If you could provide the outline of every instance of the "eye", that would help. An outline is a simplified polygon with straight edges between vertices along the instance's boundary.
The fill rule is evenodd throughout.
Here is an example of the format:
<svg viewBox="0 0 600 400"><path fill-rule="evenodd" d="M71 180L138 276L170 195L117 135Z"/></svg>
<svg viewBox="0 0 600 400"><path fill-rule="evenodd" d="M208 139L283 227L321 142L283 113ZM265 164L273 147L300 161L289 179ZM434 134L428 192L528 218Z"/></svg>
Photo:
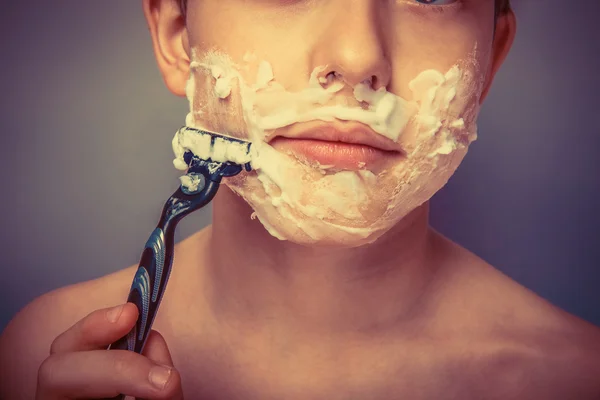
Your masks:
<svg viewBox="0 0 600 400"><path fill-rule="evenodd" d="M447 5L455 2L458 0L415 0L416 2L427 5Z"/></svg>

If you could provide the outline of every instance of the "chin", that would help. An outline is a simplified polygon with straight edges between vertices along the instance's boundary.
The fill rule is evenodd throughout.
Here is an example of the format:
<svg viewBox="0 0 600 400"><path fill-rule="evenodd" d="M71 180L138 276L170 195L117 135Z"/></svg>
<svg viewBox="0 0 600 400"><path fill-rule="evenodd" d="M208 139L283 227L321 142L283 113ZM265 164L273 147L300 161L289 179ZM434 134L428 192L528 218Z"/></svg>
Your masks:
<svg viewBox="0 0 600 400"><path fill-rule="evenodd" d="M417 201L403 201L401 207L395 207L387 202L362 203L359 207L363 213L360 219L349 220L338 215L332 214L327 218L321 218L306 212L306 208L301 212L285 204L280 203L268 195L254 177L245 177L240 179L228 180L227 185L232 191L241 197L253 210L251 218L258 220L264 229L274 238L303 246L325 248L355 248L373 243L397 225L407 215L428 199ZM313 199L309 198L307 202L312 203Z"/></svg>
<svg viewBox="0 0 600 400"><path fill-rule="evenodd" d="M291 191L287 192L280 189L281 182L271 181L254 172L237 176L226 181L226 185L253 209L252 218L257 219L271 236L300 245L313 247L352 248L371 244L395 227L411 213L425 203L446 184L466 154L467 148L462 148L448 155L439 156L434 159L408 160L370 178L358 179L356 173L338 174L331 179L322 176L316 179L309 167L295 168L289 176L282 176L286 182L293 179L301 183L297 192Z"/></svg>

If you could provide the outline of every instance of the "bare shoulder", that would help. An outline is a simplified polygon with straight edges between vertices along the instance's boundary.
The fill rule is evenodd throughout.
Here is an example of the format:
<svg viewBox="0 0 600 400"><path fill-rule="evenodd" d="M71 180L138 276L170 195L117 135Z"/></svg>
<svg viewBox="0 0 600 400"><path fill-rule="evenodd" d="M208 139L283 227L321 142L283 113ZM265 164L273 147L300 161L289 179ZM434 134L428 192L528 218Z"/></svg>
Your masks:
<svg viewBox="0 0 600 400"><path fill-rule="evenodd" d="M125 300L135 268L131 267L94 280L83 282L58 289L38 297L21 310L10 322L0 336L0 374L3 378L0 387L0 398L23 399L33 398L37 379L37 371L43 360L48 356L52 341L59 335L81 319L95 310L117 305Z"/></svg>
<svg viewBox="0 0 600 400"><path fill-rule="evenodd" d="M600 399L600 328L556 306L459 246L449 243L459 262L450 274L444 277L447 283L445 313L459 322L454 325L456 334L470 332L469 339L481 344L474 358L478 372L485 371L494 378L496 391L502 398L518 398L514 393L529 393L530 398L561 399L567 398L590 399ZM452 323L447 319L446 326Z"/></svg>
<svg viewBox="0 0 600 400"><path fill-rule="evenodd" d="M93 280L71 285L54 290L35 299L20 311L9 323L2 335L0 343L4 344L9 338L16 338L26 336L30 339L46 336L55 336L60 333L91 312L97 309L113 306L123 302L127 295L131 279L135 270L133 266Z"/></svg>

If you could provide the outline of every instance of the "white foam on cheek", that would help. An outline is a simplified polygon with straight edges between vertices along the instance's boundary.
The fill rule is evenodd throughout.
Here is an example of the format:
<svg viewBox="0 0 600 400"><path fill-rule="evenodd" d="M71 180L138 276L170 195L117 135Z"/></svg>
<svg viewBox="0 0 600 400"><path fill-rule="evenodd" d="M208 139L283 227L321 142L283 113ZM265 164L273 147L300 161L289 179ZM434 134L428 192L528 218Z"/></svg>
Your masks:
<svg viewBox="0 0 600 400"><path fill-rule="evenodd" d="M190 106L190 110L194 110L196 108L195 105L194 98L196 90L195 79L188 79L185 89L187 99ZM193 112L189 112L186 117L186 126L194 126L194 116ZM180 155L176 154L176 159L178 159ZM174 149L175 152L175 146Z"/></svg>
<svg viewBox="0 0 600 400"><path fill-rule="evenodd" d="M476 129L471 120L467 125L460 115L462 108L451 109L459 92L472 83L461 81L462 75L459 66L453 67L445 74L432 70L423 71L409 85L413 97L408 101L383 89L374 90L365 82L354 87L354 97L365 107L330 104L345 84L319 75L325 70L325 66L315 68L305 89L291 93L275 81L272 66L266 61L259 62L254 83L248 84L240 73L244 68L237 67L225 54L209 53L200 58L193 52L192 70L205 70L213 79L215 96L223 100L231 95L234 82L238 82L244 119L253 150L250 159L257 176L247 175L240 184L226 183L247 200L255 210L254 214L274 237L304 243L330 242L351 245L358 245L373 241L410 211L425 201L446 182L466 152L464 143L458 140L466 131ZM361 122L387 138L399 141L410 122L414 121L417 131L417 145L404 161L382 174L376 175L369 171L347 171L324 174L324 169L311 167L275 150L265 142L265 131L312 120L332 121L336 119ZM193 98L197 89L193 72L187 86L191 112L186 119L186 125L202 128L202 116ZM187 148L197 153L202 151L201 144L185 138L173 141L176 168L183 167L182 156ZM217 156L224 158L233 156L224 149ZM372 209L385 210L374 217ZM243 59L247 61L257 59L248 55ZM436 182L428 185L428 179Z"/></svg>
<svg viewBox="0 0 600 400"><path fill-rule="evenodd" d="M457 94L457 88L460 84L462 75L458 66L454 66L445 74L432 70L425 71L409 83L414 100L420 105L419 110L415 118L419 126L420 134L433 139L437 134L436 146L428 153L428 157L434 157L440 154L448 155L458 148L459 144L455 136L466 127L464 121L461 117L455 117L449 112L450 106Z"/></svg>

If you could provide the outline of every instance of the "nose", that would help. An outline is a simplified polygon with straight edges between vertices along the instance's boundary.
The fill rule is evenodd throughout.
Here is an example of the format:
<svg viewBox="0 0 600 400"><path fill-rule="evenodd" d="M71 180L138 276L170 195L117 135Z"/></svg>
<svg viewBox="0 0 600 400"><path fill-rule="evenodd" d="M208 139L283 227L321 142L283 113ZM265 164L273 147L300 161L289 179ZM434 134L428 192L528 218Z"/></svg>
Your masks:
<svg viewBox="0 0 600 400"><path fill-rule="evenodd" d="M368 82L375 90L389 85L391 77L391 64L386 53L385 38L385 30L381 28L385 23L383 14L377 8L377 1L367 0L342 0L335 2L337 9L331 14L336 14L323 27L312 55L313 68L320 66L328 67L318 75L322 77L334 77L343 81L347 84L353 86L363 82Z"/></svg>

